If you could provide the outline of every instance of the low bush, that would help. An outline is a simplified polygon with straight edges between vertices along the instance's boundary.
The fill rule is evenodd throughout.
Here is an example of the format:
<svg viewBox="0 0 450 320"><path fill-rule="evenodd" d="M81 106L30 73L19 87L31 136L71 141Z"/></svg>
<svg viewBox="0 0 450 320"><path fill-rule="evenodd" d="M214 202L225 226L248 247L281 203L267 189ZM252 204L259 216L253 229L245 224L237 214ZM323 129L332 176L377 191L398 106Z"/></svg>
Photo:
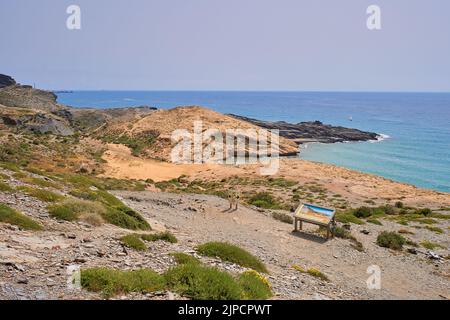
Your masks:
<svg viewBox="0 0 450 320"><path fill-rule="evenodd" d="M283 209L283 206L268 192L261 192L254 195L248 200L248 204L261 208L268 209Z"/></svg>
<svg viewBox="0 0 450 320"><path fill-rule="evenodd" d="M141 235L141 238L146 241L165 241L171 243L177 243L178 240L177 239L173 234L168 231L164 232L163 232L155 234L147 234Z"/></svg>
<svg viewBox="0 0 450 320"><path fill-rule="evenodd" d="M379 246L389 248L395 250L401 250L403 246L406 242L405 238L399 234L394 232L383 231L378 235L377 239L377 243Z"/></svg>
<svg viewBox="0 0 450 320"><path fill-rule="evenodd" d="M310 275L314 277L318 278L324 281L329 281L329 278L323 273L319 270L314 268L311 268L306 271L309 275Z"/></svg>
<svg viewBox="0 0 450 320"><path fill-rule="evenodd" d="M302 267L297 265L293 265L292 268L297 271L308 274L312 276L320 279L324 281L329 281L329 278L323 273L317 269L315 268L311 268L307 270L306 269Z"/></svg>
<svg viewBox="0 0 450 320"><path fill-rule="evenodd" d="M361 207L354 210L353 215L358 218L367 218L371 216L373 212L373 211L371 208L367 207Z"/></svg>
<svg viewBox="0 0 450 320"><path fill-rule="evenodd" d="M145 269L133 271L123 271L106 268L92 268L92 269L81 270L81 284L83 288L90 291L103 293L105 297L109 298L115 295L132 292L147 293L157 291L164 289L166 285L165 278L157 273L149 269Z"/></svg>
<svg viewBox="0 0 450 320"><path fill-rule="evenodd" d="M7 162L0 162L0 167L13 172L17 172L16 173L21 171L20 166L16 165L18 164ZM1 159L1 155L0 157Z"/></svg>
<svg viewBox="0 0 450 320"><path fill-rule="evenodd" d="M12 192L14 189L9 186L8 184L1 181L0 182L0 192Z"/></svg>
<svg viewBox="0 0 450 320"><path fill-rule="evenodd" d="M237 300L241 299L242 289L233 277L229 274L215 268L207 267L196 264L183 264L168 270L165 274L165 278L169 287L174 291L196 300Z"/></svg>
<svg viewBox="0 0 450 320"><path fill-rule="evenodd" d="M264 264L256 257L251 254L245 250L234 245L228 243L220 242L210 242L204 244L197 247L197 251L202 255L212 257L217 257L225 261L228 261L240 265L244 267L250 268L263 273L268 273L268 271Z"/></svg>
<svg viewBox="0 0 450 320"><path fill-rule="evenodd" d="M297 265L293 265L292 267L293 269L302 273L306 273L306 270L302 267Z"/></svg>
<svg viewBox="0 0 450 320"><path fill-rule="evenodd" d="M15 210L4 204L0 203L0 222L6 223L17 226L23 229L28 230L42 230L42 227L36 222L32 219L25 215Z"/></svg>
<svg viewBox="0 0 450 320"><path fill-rule="evenodd" d="M425 230L426 229L430 231L434 232L438 234L443 234L444 232L441 228L432 226L427 226L429 225L425 226Z"/></svg>
<svg viewBox="0 0 450 320"><path fill-rule="evenodd" d="M253 270L243 272L238 278L237 281L240 286L242 291L241 298L245 300L264 300L269 299L273 295L270 283L267 279L257 272Z"/></svg>
<svg viewBox="0 0 450 320"><path fill-rule="evenodd" d="M83 218L83 215L88 215L90 216L95 215L100 217L104 214L106 210L100 203L91 201L76 199L68 199L63 202L59 204L53 205L48 207L49 212L51 216L59 220L72 221L78 220Z"/></svg>
<svg viewBox="0 0 450 320"><path fill-rule="evenodd" d="M404 206L403 202L399 202L401 201L395 203L395 207L399 209L403 209L404 207Z"/></svg>
<svg viewBox="0 0 450 320"><path fill-rule="evenodd" d="M171 253L170 255L174 258L176 263L179 264L201 264L201 261L195 257L191 255L184 253L177 252L175 253Z"/></svg>
<svg viewBox="0 0 450 320"><path fill-rule="evenodd" d="M280 212L273 212L272 215L273 218L279 221L289 224L293 224L294 222L294 221L293 217L288 214L287 214Z"/></svg>
<svg viewBox="0 0 450 320"><path fill-rule="evenodd" d="M397 213L396 208L391 205L388 204L383 207L384 211L385 214L390 215L395 215Z"/></svg>
<svg viewBox="0 0 450 320"><path fill-rule="evenodd" d="M419 215L428 216L432 214L432 210L428 208L423 208L425 209L417 209L415 212L415 214Z"/></svg>
<svg viewBox="0 0 450 320"><path fill-rule="evenodd" d="M113 195L103 190L93 190L83 187L71 190L70 194L78 198L85 199L83 200L97 201L101 203L105 206L106 210L102 215L102 218L109 223L125 229L136 230L151 230L151 227L145 219L137 212L128 207L120 200Z"/></svg>
<svg viewBox="0 0 450 320"><path fill-rule="evenodd" d="M336 221L343 223L351 223L360 225L365 224L365 222L359 218L358 218L351 213L347 212L338 212L336 215Z"/></svg>
<svg viewBox="0 0 450 320"><path fill-rule="evenodd" d="M368 218L367 221L369 223L377 225L382 226L382 224L378 219L371 217L372 218Z"/></svg>
<svg viewBox="0 0 450 320"><path fill-rule="evenodd" d="M129 208L125 206L117 208L109 207L106 208L106 212L102 215L105 220L109 223L118 226L122 228L133 230L151 230L151 226L148 223L140 214Z"/></svg>
<svg viewBox="0 0 450 320"><path fill-rule="evenodd" d="M433 250L437 248L443 249L446 248L437 243L432 242L427 240L425 240L421 242L420 245L429 250Z"/></svg>
<svg viewBox="0 0 450 320"><path fill-rule="evenodd" d="M27 186L22 186L17 188L17 190L22 192L32 197L42 201L51 203L60 201L64 199L64 196L48 190L29 187Z"/></svg>
<svg viewBox="0 0 450 320"><path fill-rule="evenodd" d="M120 239L123 245L124 245L129 248L134 249L138 251L143 251L147 250L147 248L145 244L138 235L134 234L130 234L124 236Z"/></svg>

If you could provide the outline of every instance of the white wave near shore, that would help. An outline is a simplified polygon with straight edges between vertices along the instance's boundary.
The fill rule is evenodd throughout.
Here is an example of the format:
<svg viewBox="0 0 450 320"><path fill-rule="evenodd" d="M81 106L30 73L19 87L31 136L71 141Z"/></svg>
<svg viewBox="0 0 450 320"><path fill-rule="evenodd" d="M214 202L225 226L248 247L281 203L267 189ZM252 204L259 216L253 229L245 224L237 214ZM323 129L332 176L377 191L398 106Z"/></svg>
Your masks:
<svg viewBox="0 0 450 320"><path fill-rule="evenodd" d="M383 133L379 134L378 133L377 140L373 140L369 141L372 143L375 143L383 141L391 138L392 137L386 134L381 134Z"/></svg>

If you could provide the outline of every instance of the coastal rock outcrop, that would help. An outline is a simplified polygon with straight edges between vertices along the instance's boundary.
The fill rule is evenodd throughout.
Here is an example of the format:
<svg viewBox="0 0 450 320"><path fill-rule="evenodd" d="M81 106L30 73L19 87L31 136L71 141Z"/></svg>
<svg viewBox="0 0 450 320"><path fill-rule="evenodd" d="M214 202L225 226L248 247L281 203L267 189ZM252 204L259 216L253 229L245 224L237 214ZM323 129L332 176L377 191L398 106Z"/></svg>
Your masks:
<svg viewBox="0 0 450 320"><path fill-rule="evenodd" d="M51 112L57 111L63 109L63 106L59 105L56 101L56 96L53 92L42 90L35 89L29 86L16 85L7 86L0 89L0 104L1 104L7 107L18 108L30 109Z"/></svg>
<svg viewBox="0 0 450 320"><path fill-rule="evenodd" d="M380 137L377 133L361 131L362 130L324 124L320 121L302 122L295 124L282 121L273 122L258 120L241 116L231 114L230 116L253 124L268 129L280 131L280 136L294 141L300 144L311 142L334 143L352 141L367 141L376 140Z"/></svg>
<svg viewBox="0 0 450 320"><path fill-rule="evenodd" d="M13 85L17 84L16 83L16 82L12 77L2 74L0 74L0 88L1 88Z"/></svg>

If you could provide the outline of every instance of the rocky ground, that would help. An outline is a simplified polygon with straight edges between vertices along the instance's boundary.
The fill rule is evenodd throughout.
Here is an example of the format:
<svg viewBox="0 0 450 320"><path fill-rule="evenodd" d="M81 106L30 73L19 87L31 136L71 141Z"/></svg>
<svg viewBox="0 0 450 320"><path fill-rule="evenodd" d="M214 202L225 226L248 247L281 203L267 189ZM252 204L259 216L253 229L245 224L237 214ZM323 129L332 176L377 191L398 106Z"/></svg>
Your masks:
<svg viewBox="0 0 450 320"><path fill-rule="evenodd" d="M160 273L174 265L170 252L184 252L196 255L194 247L207 241L226 241L241 246L257 256L267 265L270 271L269 279L273 287L276 299L431 299L448 298L450 289L448 260L430 260L423 251L417 255L393 251L379 247L374 242L380 230L399 230L403 226L385 220L382 227L373 225L351 226L351 233L364 244L364 253L352 248L349 240L333 239L328 241L313 232L317 229L311 226L305 233L292 233L292 225L271 218L268 211L242 206L235 212L227 212L228 202L215 196L199 195L185 195L156 192L126 192L118 191L113 193L135 210L139 210L151 224L154 230L169 230L179 239L178 243L154 242L148 244L149 250L142 253L124 248L118 238L130 232L107 224L97 228L81 222L59 222L49 217L44 203L24 195L0 193L0 201L23 212L46 226L45 231L33 232L5 224L0 224L0 299L102 299L101 295L67 288L67 266L78 265L84 268L95 266L105 266L121 269L150 268ZM427 230L414 230L413 240L425 238L446 244L446 249L435 251L443 256L448 255L448 234L439 235ZM382 271L382 290L368 290L366 283L368 277L367 268L372 265L378 265ZM157 292L147 295L131 294L117 299L182 299L173 292ZM215 259L196 256L206 263L231 272L243 271L241 267ZM329 277L330 281L323 281L293 269L293 265L309 268L317 268Z"/></svg>

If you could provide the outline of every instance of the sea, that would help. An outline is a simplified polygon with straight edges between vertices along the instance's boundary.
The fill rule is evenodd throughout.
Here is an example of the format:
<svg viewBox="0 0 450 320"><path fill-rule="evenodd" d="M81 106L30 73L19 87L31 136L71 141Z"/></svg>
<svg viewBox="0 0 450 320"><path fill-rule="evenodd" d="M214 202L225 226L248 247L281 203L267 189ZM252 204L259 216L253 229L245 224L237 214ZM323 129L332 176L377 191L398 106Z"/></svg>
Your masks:
<svg viewBox="0 0 450 320"><path fill-rule="evenodd" d="M379 141L330 144L311 143L302 147L299 158L320 162L333 164L360 171L379 175L390 179L444 192L450 192L450 93L408 93L318 92L260 92L212 91L69 91L57 93L59 102L68 106L102 108L138 106L144 105L165 109L179 106L198 105L207 107L222 113L230 113L262 120L296 122L319 120L327 124L349 127L378 133L380 137Z"/></svg>

